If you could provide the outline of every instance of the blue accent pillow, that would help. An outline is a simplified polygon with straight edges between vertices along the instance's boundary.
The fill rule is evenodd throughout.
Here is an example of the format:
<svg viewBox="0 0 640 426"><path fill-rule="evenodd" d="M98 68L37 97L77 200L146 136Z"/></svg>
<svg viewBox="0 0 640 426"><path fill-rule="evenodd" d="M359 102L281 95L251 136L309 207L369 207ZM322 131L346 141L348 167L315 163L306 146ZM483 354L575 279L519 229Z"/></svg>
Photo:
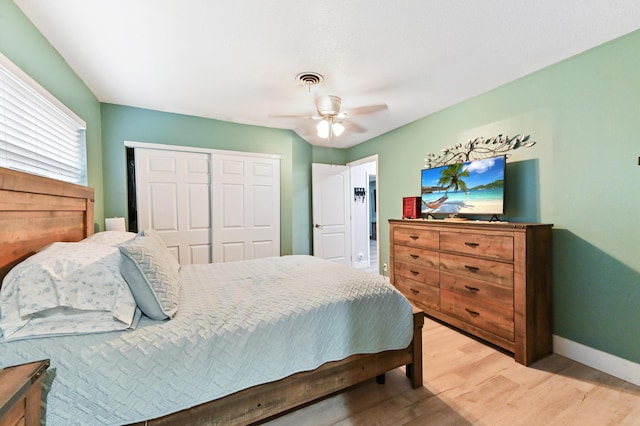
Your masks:
<svg viewBox="0 0 640 426"><path fill-rule="evenodd" d="M165 248L167 247L164 241L160 235L159 232L154 229L150 228L146 228L148 229L141 230L138 235L140 235L147 236L153 239L157 242L163 247Z"/></svg>
<svg viewBox="0 0 640 426"><path fill-rule="evenodd" d="M165 247L161 246L153 237L138 235L133 239L118 245L121 255L120 271L128 285L138 306L145 315L156 320L164 320L174 316L178 308L181 286L178 276L179 266L176 260Z"/></svg>

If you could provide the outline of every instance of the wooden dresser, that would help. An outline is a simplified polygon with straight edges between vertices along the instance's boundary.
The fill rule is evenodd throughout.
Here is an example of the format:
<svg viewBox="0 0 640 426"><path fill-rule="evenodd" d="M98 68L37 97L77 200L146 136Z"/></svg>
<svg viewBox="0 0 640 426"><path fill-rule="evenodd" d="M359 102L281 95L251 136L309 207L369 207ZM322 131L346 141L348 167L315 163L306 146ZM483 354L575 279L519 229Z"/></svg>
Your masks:
<svg viewBox="0 0 640 426"><path fill-rule="evenodd" d="M49 360L44 360L2 369L0 369L0 425L5 426L36 426L41 424L41 386L43 377L45 372L49 366Z"/></svg>
<svg viewBox="0 0 640 426"><path fill-rule="evenodd" d="M527 365L552 354L551 292L551 224L538 224L468 221L422 220L390 220L390 275L392 283L414 304L424 310L426 314L474 335L513 353L517 362Z"/></svg>

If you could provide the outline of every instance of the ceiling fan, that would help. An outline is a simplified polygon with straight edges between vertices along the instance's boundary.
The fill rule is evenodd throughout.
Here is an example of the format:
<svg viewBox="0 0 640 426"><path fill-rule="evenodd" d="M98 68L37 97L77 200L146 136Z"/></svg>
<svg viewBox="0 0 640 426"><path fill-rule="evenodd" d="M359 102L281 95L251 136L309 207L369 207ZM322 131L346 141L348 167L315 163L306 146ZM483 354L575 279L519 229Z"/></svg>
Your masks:
<svg viewBox="0 0 640 426"><path fill-rule="evenodd" d="M359 133L363 133L367 129L347 119L350 117L374 113L388 109L387 104L381 104L365 106L354 108L347 111L340 111L341 103L341 98L334 95L324 95L316 98L315 103L317 114L312 116L304 115L278 115L272 117L287 118L295 118L310 119L318 121L316 128L317 135L321 138L330 140L333 137L339 136L347 129Z"/></svg>

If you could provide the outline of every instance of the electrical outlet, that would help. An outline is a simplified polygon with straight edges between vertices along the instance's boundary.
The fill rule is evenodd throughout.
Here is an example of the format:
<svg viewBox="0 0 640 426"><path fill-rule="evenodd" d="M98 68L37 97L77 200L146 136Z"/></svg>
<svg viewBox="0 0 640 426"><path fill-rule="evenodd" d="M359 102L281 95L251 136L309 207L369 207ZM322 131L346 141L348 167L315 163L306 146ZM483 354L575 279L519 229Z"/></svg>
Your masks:
<svg viewBox="0 0 640 426"><path fill-rule="evenodd" d="M383 271L386 272L388 271L388 267L387 263L384 263L383 266Z"/></svg>

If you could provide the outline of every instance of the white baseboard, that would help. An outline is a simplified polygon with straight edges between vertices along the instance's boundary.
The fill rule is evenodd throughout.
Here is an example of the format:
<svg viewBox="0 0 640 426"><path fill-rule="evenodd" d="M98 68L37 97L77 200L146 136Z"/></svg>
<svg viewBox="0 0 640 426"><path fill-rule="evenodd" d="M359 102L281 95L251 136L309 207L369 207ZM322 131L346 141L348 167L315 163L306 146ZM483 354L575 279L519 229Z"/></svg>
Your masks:
<svg viewBox="0 0 640 426"><path fill-rule="evenodd" d="M640 386L640 364L607 353L575 342L553 334L553 349L555 353L566 357L636 385Z"/></svg>

